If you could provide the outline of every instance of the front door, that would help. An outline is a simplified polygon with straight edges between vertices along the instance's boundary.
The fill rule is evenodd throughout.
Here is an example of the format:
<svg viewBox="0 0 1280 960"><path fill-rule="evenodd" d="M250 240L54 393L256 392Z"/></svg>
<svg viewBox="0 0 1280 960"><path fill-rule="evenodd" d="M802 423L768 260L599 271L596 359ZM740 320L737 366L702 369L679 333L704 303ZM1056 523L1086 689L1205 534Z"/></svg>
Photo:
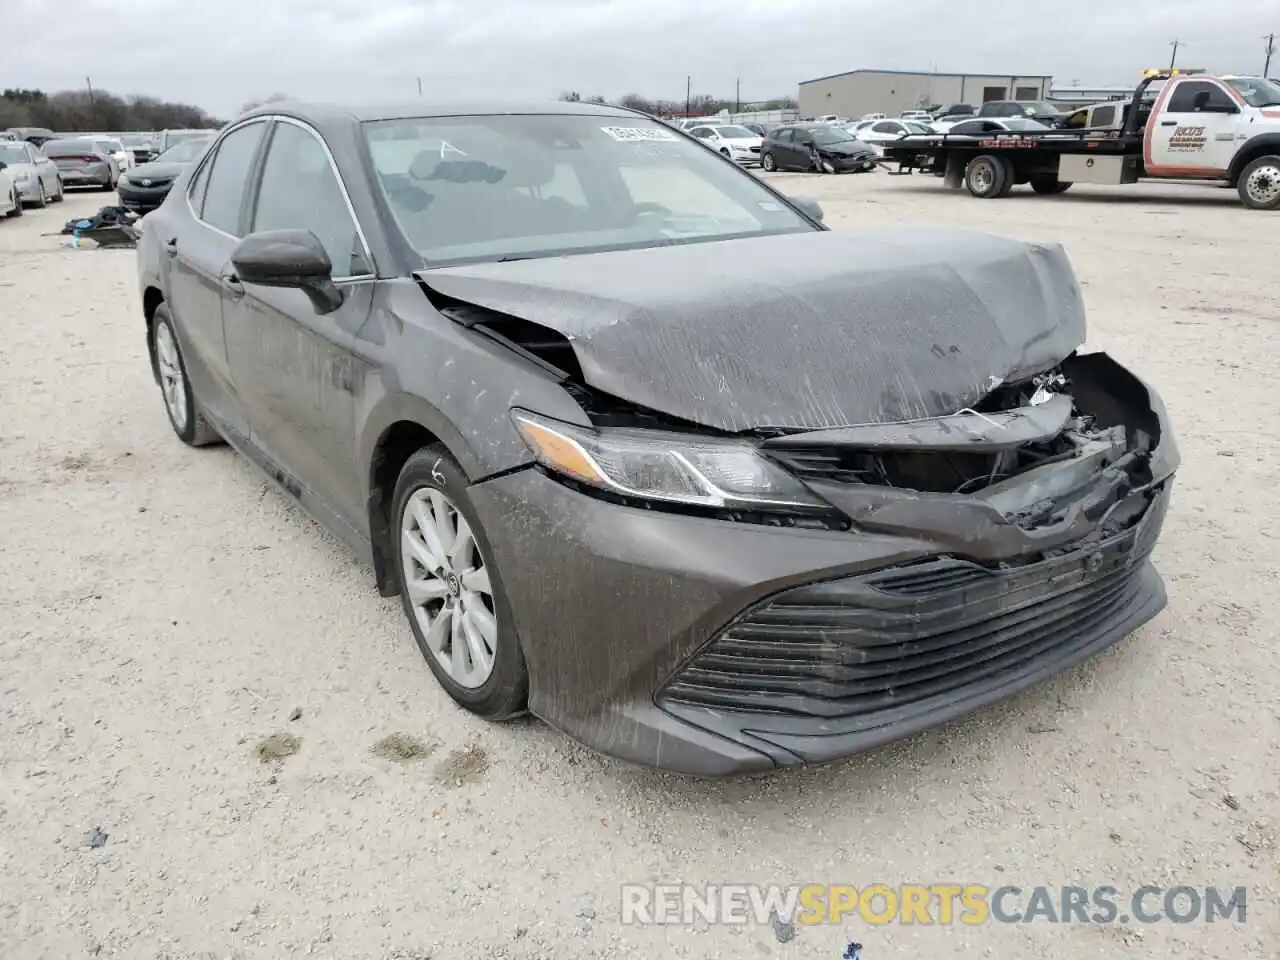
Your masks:
<svg viewBox="0 0 1280 960"><path fill-rule="evenodd" d="M341 181L318 134L300 123L278 118L273 125L249 228L253 232L290 228L310 230L321 240L333 264L333 278L345 297L337 311L321 315L303 291L240 284L229 263L223 279L231 293L224 314L229 358L237 389L248 410L252 439L255 445L296 483L310 506L355 532L364 528L362 494L366 482L356 463L354 388L356 373L350 347L369 315L375 284L372 261L353 216Z"/></svg>
<svg viewBox="0 0 1280 960"><path fill-rule="evenodd" d="M176 328L194 394L218 423L248 437L248 421L231 375L224 332L224 269L239 239L245 199L245 189L267 125L260 121L232 130L220 142L188 184L189 211L180 209L158 215L151 229L159 231L158 239L164 251L167 287L166 298L176 322Z"/></svg>
<svg viewBox="0 0 1280 960"><path fill-rule="evenodd" d="M1149 135L1151 156L1147 165L1150 173L1178 176L1214 178L1225 174L1235 153L1239 108L1225 87L1215 80L1179 80L1163 108L1157 108L1149 122L1153 125Z"/></svg>

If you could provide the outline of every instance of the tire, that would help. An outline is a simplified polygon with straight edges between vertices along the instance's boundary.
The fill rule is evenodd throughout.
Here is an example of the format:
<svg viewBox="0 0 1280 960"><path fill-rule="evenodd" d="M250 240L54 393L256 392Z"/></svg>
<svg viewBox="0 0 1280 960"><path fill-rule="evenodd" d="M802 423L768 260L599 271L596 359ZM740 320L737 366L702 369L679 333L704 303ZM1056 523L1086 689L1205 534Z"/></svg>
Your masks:
<svg viewBox="0 0 1280 960"><path fill-rule="evenodd" d="M1055 175L1038 175L1031 178L1029 183L1035 193L1045 195L1054 195L1064 193L1071 187L1073 183L1059 181Z"/></svg>
<svg viewBox="0 0 1280 960"><path fill-rule="evenodd" d="M51 198L51 202L58 203L62 202L64 198L64 186L60 177L58 177L57 184L57 193Z"/></svg>
<svg viewBox="0 0 1280 960"><path fill-rule="evenodd" d="M435 678L455 702L476 715L496 722L524 713L528 694L528 672L515 628L515 622L494 559L494 552L467 494L468 480L444 446L436 443L413 454L404 465L395 488L391 517L392 555L403 608L418 646ZM470 543L441 563L421 533L424 519L439 543L452 538L458 544L459 516L470 530ZM484 576L468 581L479 570Z"/></svg>
<svg viewBox="0 0 1280 960"><path fill-rule="evenodd" d="M34 202L34 206L38 209L44 209L48 204L48 199L44 188L43 181L37 179L38 191L38 199Z"/></svg>
<svg viewBox="0 0 1280 960"><path fill-rule="evenodd" d="M719 152L723 157L728 158L732 157L728 149L722 148Z"/></svg>
<svg viewBox="0 0 1280 960"><path fill-rule="evenodd" d="M1237 192L1245 207L1257 210L1280 210L1280 155L1264 155L1249 162L1240 173L1237 182Z"/></svg>
<svg viewBox="0 0 1280 960"><path fill-rule="evenodd" d="M109 174L108 180L106 184L102 185L100 189L104 192L112 192L115 188L115 184L113 180Z"/></svg>
<svg viewBox="0 0 1280 960"><path fill-rule="evenodd" d="M992 155L979 155L967 164L964 175L964 183L969 193L977 199L992 199L1005 196L1012 185L1012 178L1009 166L1002 158Z"/></svg>
<svg viewBox="0 0 1280 960"><path fill-rule="evenodd" d="M189 378L174 329L171 315L166 305L161 304L156 310L152 320L149 344L154 373L161 388L167 415L175 433L187 446L200 447L220 443L222 438L205 417L191 389Z"/></svg>
<svg viewBox="0 0 1280 960"><path fill-rule="evenodd" d="M764 152L761 157L761 167L766 172L776 172L778 169L775 159L771 152Z"/></svg>
<svg viewBox="0 0 1280 960"><path fill-rule="evenodd" d="M22 216L24 212L21 196L15 187L11 193L12 209L8 212L7 217L12 218L17 218Z"/></svg>

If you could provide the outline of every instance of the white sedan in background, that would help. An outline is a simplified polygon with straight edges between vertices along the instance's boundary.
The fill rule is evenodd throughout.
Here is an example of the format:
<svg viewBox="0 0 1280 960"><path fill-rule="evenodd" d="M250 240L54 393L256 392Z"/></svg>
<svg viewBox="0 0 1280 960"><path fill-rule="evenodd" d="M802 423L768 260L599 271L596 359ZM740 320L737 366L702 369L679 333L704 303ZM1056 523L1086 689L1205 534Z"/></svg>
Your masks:
<svg viewBox="0 0 1280 960"><path fill-rule="evenodd" d="M858 139L873 146L878 152L882 150L884 145L907 135L929 134L934 132L928 125L914 120L886 118L882 119L862 121L848 129Z"/></svg>
<svg viewBox="0 0 1280 960"><path fill-rule="evenodd" d="M83 139L90 139L112 158L115 168L115 181L127 171L133 169L136 164L133 152L125 147L120 140L95 136L88 136Z"/></svg>
<svg viewBox="0 0 1280 960"><path fill-rule="evenodd" d="M692 136L702 141L706 146L739 163L749 165L760 163L763 138L744 126L723 124L691 127L687 132Z"/></svg>

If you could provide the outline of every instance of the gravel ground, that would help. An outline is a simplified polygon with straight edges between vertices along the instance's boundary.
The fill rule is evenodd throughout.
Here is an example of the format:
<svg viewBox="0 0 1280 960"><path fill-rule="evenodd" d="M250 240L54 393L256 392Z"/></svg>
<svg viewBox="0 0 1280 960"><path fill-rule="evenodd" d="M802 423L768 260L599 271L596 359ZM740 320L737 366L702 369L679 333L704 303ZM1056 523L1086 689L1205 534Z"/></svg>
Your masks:
<svg viewBox="0 0 1280 960"><path fill-rule="evenodd" d="M452 707L421 660L395 601L378 598L367 571L228 449L188 450L172 436L146 363L132 252L66 249L44 233L103 202L95 194L0 224L0 958L42 957L649 958L839 957L850 936L864 943L864 960L962 956L1077 958L1108 956L1274 958L1280 951L1280 669L1276 660L1277 566L1280 406L1273 380L1279 336L1278 216L1244 211L1229 191L1158 186L979 202L923 178L777 176L782 188L820 199L837 229L929 221L1065 243L1086 286L1094 345L1112 352L1160 386L1177 427L1185 464L1157 559L1172 596L1166 613L1105 655L998 707L847 763L760 779L702 783L603 760L534 721L491 727ZM854 884L963 882L1031 886L1248 885L1248 922L1237 924L908 926L780 929L767 926L632 927L620 924L619 883L660 881Z"/></svg>

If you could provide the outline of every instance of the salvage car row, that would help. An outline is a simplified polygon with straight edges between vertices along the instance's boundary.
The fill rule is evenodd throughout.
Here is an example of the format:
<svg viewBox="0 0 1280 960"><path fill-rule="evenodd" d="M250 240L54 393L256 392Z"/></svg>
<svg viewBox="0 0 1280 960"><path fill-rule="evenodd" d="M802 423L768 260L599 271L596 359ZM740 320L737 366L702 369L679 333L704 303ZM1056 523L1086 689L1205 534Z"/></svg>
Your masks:
<svg viewBox="0 0 1280 960"><path fill-rule="evenodd" d="M1104 354L1078 352L1086 336L1082 290L1061 246L934 229L879 230L874 239L826 228L819 205L789 196L656 121L605 105L570 103L367 110L275 103L244 114L176 175L164 203L145 219L137 257L144 334L159 395L175 435L192 448L227 441L368 564L380 594L400 596L410 633L440 685L460 706L495 721L528 711L607 754L683 772L721 774L828 761L925 728L1015 692L1109 646L1157 614L1166 598L1150 557L1163 524L1179 453L1156 391Z"/></svg>

